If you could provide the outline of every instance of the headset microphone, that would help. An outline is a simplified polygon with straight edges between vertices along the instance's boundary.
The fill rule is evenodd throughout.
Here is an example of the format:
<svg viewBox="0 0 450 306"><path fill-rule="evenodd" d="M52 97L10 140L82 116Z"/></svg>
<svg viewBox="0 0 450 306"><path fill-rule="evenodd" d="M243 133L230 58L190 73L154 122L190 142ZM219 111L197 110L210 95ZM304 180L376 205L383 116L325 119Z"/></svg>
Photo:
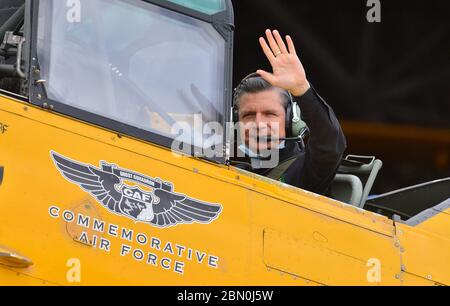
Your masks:
<svg viewBox="0 0 450 306"><path fill-rule="evenodd" d="M296 137L282 138L275 139L273 140L288 141L299 141L303 138L299 136L300 137Z"/></svg>

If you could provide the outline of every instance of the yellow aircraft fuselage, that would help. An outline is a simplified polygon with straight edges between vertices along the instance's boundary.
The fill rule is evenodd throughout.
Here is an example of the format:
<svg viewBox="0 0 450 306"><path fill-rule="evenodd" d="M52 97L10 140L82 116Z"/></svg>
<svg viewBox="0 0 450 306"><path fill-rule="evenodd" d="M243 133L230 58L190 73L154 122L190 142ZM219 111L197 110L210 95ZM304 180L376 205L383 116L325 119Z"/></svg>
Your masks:
<svg viewBox="0 0 450 306"><path fill-rule="evenodd" d="M385 217L275 182L229 167L175 154L168 149L134 139L33 106L24 101L2 95L0 99L0 167L4 167L0 189L0 285L216 285L450 285L450 211L443 212L415 227L397 223ZM95 169L108 165L119 171L124 188L122 197L143 202L152 200L152 181L171 187L173 194L218 207L207 222L180 222L175 225L163 227L119 214L63 175L52 154L56 154L88 168Z"/></svg>

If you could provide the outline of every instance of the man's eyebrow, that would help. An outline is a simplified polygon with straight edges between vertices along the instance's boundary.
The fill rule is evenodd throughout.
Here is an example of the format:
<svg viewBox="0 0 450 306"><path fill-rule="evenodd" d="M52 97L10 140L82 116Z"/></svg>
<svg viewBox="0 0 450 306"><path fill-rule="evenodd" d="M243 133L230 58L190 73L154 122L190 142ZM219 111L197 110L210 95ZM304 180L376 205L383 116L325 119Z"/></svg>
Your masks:
<svg viewBox="0 0 450 306"><path fill-rule="evenodd" d="M276 109L267 109L262 112L266 114L269 113L278 113L278 110Z"/></svg>
<svg viewBox="0 0 450 306"><path fill-rule="evenodd" d="M241 110L241 115L245 115L257 113L253 110Z"/></svg>
<svg viewBox="0 0 450 306"><path fill-rule="evenodd" d="M254 114L257 112L254 110L241 110L240 113L241 115L245 115ZM270 109L263 110L262 113L266 114L271 113L278 113L278 110L274 108L270 108Z"/></svg>

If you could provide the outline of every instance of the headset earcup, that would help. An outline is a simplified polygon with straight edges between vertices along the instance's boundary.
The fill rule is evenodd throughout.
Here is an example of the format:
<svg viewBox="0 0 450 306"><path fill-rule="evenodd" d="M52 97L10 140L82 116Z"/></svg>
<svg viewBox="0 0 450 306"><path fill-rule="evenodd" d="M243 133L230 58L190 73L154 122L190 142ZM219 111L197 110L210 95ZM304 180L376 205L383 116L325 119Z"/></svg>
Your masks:
<svg viewBox="0 0 450 306"><path fill-rule="evenodd" d="M299 121L295 122L292 119L291 122L291 128L292 136L290 137L300 137L307 128L307 124L302 120L300 119ZM297 110L297 114L301 115L301 110L299 105L297 104L296 103ZM291 113L291 118L293 118L293 113Z"/></svg>

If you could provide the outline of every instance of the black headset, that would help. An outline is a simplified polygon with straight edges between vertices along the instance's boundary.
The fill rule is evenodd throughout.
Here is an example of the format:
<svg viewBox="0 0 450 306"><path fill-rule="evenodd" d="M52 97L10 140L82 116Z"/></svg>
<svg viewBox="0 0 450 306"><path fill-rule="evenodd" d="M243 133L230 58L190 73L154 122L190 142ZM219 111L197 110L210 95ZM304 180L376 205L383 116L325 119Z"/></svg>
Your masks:
<svg viewBox="0 0 450 306"><path fill-rule="evenodd" d="M290 98L289 102L286 109L286 132L287 138L281 139L279 140L298 141L302 140L308 131L307 124L302 120L301 115L301 111L300 107L296 101L295 102L292 95L288 90L287 92ZM239 110L237 107L237 99L238 95L242 89L245 84L247 80L255 78L262 78L258 73L252 73L244 78L234 90L233 103L233 109L232 111L233 121L235 124L239 122Z"/></svg>

